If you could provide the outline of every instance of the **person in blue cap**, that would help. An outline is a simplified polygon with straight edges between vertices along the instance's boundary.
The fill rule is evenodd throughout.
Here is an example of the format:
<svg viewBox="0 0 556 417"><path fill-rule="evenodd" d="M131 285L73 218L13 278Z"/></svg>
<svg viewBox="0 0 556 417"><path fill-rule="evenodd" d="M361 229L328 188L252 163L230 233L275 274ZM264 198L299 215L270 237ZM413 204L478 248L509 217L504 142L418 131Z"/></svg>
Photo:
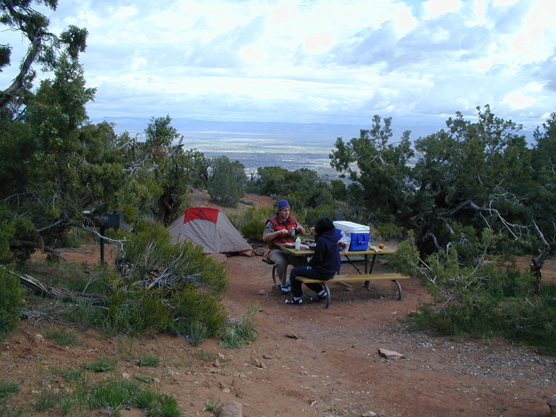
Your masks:
<svg viewBox="0 0 556 417"><path fill-rule="evenodd" d="M280 279L282 294L288 294L291 290L291 286L287 276L287 265L302 266L306 264L306 257L296 256L283 250L277 245L295 241L296 235L304 236L306 233L305 229L300 225L295 217L291 213L291 208L288 200L280 200L277 204L277 213L267 220L263 234L263 241L267 243L270 250L268 258L277 265L277 272Z"/></svg>

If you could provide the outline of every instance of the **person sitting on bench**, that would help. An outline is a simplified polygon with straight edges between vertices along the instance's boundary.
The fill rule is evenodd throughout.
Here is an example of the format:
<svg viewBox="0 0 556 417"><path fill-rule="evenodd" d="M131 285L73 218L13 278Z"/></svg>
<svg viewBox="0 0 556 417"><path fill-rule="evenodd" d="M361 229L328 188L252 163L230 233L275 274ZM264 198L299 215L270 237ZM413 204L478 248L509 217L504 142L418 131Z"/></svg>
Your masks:
<svg viewBox="0 0 556 417"><path fill-rule="evenodd" d="M295 278L298 276L322 280L331 280L340 269L341 265L341 259L338 247L338 237L332 220L326 216L318 220L315 226L314 231L316 235L316 245L314 254L309 261L307 266L300 266L293 268L290 274L291 287L293 298L285 300L287 304L302 304L302 282ZM306 284L308 288L316 292L316 296L311 298L310 301L319 301L325 299L327 294L322 284L317 283Z"/></svg>

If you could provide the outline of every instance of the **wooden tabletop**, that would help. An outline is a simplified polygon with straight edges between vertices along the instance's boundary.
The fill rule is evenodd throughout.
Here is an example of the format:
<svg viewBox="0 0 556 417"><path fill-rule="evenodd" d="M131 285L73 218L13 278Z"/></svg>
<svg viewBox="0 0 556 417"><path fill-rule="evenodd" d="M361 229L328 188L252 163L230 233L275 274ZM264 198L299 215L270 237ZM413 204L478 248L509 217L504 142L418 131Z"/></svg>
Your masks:
<svg viewBox="0 0 556 417"><path fill-rule="evenodd" d="M359 251L354 251L340 252L340 255L354 256L359 255L380 255L393 254L397 252L397 248L390 246L385 246L382 250L378 249L378 250L371 249ZM286 251L293 254L297 256L310 256L314 254L314 250L308 249L301 249L297 251L293 248L286 247L285 245L281 244L280 246L282 250ZM378 243L376 244L371 244L371 246L378 248Z"/></svg>

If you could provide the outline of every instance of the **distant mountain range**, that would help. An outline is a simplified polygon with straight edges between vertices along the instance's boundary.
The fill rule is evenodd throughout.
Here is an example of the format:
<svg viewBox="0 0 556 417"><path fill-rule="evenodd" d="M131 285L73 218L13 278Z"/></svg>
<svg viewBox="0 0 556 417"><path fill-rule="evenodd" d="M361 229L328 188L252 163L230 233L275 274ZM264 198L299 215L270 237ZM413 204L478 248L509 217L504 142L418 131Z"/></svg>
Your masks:
<svg viewBox="0 0 556 417"><path fill-rule="evenodd" d="M275 123L271 122L224 122L199 120L184 118L172 118L172 126L176 128L180 134L187 135L192 133L211 134L209 133L254 136L277 137L291 137L315 139L321 139L333 143L338 136L348 140L359 135L360 129L367 127L344 124L331 125L325 124ZM104 117L93 122L104 120L115 125L115 132L120 133L127 132L133 135L143 133L151 119L136 117Z"/></svg>

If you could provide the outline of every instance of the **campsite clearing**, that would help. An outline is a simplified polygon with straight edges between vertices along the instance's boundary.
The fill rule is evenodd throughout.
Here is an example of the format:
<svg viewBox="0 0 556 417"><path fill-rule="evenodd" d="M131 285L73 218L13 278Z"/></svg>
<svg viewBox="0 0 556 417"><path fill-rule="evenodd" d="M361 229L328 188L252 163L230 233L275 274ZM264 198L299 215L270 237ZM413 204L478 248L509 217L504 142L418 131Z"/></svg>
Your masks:
<svg viewBox="0 0 556 417"><path fill-rule="evenodd" d="M467 338L436 338L420 333L408 333L400 319L407 314L413 314L420 299L430 299L423 284L414 279L404 281L404 299L398 302L391 282L374 282L369 291L358 285L334 284L334 309L325 309L323 304L285 305L283 296L272 288L271 267L262 262L260 257L235 256L224 259L231 284L223 302L231 319L240 318L249 303L258 303L262 310L254 316L259 336L255 342L238 350L222 348L215 339L194 348L185 340L167 335L138 339L106 338L92 330L78 331L79 345L71 348L60 347L45 336L61 327L59 323L37 319L22 321L17 331L3 343L0 365L3 380L26 381L24 392L30 401L37 400L32 388L26 388L33 381L36 388L42 382L61 392L66 388L63 379L55 374L55 370L79 369L83 363L102 357L119 360L117 376L152 375L155 387L176 397L185 417L211 415L205 409L207 403L222 404L231 400L242 403L244 417L297 416L331 417L340 415L358 417L371 411L382 417L495 417L549 417L547 398L556 393L556 360L501 340L478 340ZM98 246L88 244L91 253L72 253L67 256L74 261L97 263L99 259ZM160 365L152 368L138 367L134 358L141 354L155 354L162 359ZM543 282L556 283L556 261L549 259L543 269ZM380 348L400 352L405 358L396 360L385 359L377 352ZM122 417L137 417L146 415L141 411L121 408ZM36 415L61 416L60 410ZM521 259L521 265L526 268L530 259ZM266 197L256 201L273 202ZM384 264L376 264L378 273Z"/></svg>

